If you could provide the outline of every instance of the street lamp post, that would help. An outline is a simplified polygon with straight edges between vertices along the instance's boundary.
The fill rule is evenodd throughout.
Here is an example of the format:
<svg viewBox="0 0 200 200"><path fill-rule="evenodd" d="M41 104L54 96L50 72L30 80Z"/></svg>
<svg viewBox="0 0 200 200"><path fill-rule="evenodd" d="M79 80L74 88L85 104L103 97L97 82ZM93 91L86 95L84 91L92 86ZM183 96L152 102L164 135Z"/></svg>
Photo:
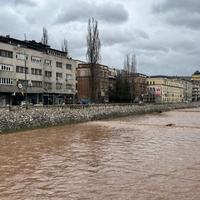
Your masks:
<svg viewBox="0 0 200 200"><path fill-rule="evenodd" d="M25 50L23 50L23 56L22 57L20 56L23 61L24 59L24 65L25 71L24 69L25 77L25 82L24 86L25 92L25 105L26 109L28 109L28 105L27 102L28 104L28 99L27 92L28 88L27 73L27 65L26 61L27 57L26 58ZM19 51L22 50L20 45L17 45L17 49L19 49Z"/></svg>
<svg viewBox="0 0 200 200"><path fill-rule="evenodd" d="M25 99L26 111L28 108L28 95L27 97L28 87L27 75L27 71L26 67L27 69L26 64L26 59L25 50L24 52L24 59L25 73Z"/></svg>

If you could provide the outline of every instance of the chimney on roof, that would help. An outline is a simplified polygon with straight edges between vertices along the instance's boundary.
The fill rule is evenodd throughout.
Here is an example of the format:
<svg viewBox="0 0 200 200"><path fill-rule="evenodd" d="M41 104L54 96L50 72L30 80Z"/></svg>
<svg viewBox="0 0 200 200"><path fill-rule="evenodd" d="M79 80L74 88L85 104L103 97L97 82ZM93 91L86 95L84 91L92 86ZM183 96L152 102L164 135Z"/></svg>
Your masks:
<svg viewBox="0 0 200 200"><path fill-rule="evenodd" d="M10 38L10 35L6 35L6 38Z"/></svg>

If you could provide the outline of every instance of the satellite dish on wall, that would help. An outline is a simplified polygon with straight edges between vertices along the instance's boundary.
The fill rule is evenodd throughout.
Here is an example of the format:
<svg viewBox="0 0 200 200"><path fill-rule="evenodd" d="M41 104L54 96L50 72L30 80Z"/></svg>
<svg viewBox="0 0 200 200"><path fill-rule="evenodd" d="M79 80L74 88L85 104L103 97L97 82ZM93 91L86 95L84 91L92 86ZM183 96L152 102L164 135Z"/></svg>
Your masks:
<svg viewBox="0 0 200 200"><path fill-rule="evenodd" d="M19 83L18 86L19 89L22 89L23 87L21 83Z"/></svg>

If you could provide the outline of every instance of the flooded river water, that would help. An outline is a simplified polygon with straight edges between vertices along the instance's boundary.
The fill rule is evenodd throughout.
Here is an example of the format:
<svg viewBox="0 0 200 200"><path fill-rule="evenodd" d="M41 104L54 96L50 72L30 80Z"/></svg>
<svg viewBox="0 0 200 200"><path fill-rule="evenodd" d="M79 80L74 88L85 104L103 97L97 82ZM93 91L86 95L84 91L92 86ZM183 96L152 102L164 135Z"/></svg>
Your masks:
<svg viewBox="0 0 200 200"><path fill-rule="evenodd" d="M111 120L93 122L21 132L10 134L0 136L0 200L40 200L47 199L58 200L65 199L74 200L78 199L83 200L91 199L104 200L193 200L200 200L200 109L187 109L185 110L179 110L158 114L144 115L120 118Z"/></svg>

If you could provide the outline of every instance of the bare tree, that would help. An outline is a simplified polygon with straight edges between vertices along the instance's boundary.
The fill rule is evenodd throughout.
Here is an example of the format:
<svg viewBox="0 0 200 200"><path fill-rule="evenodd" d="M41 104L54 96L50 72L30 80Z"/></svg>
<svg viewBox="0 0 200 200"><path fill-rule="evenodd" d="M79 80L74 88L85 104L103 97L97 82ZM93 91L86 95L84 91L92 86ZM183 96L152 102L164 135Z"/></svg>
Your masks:
<svg viewBox="0 0 200 200"><path fill-rule="evenodd" d="M96 82L97 76L95 68L96 68L96 64L99 62L100 58L100 52L101 44L99 36L98 22L94 18L90 18L88 21L88 27L87 44L87 57L86 55L89 65L90 63L91 75L91 97L92 101L96 101L96 91L95 93L96 87Z"/></svg>
<svg viewBox="0 0 200 200"><path fill-rule="evenodd" d="M124 70L128 72L129 73L136 73L137 71L137 67L136 56L135 54L129 55L131 54L127 54L124 59Z"/></svg>
<svg viewBox="0 0 200 200"><path fill-rule="evenodd" d="M42 44L47 45L48 45L48 32L46 28L44 26L43 29L43 35L41 41Z"/></svg>
<svg viewBox="0 0 200 200"><path fill-rule="evenodd" d="M64 37L64 40L63 40L61 45L62 51L66 53L67 55L67 57L69 52L68 51L68 42Z"/></svg>
<svg viewBox="0 0 200 200"><path fill-rule="evenodd" d="M124 69L127 73L127 77L126 77L129 83L130 93L130 97L132 103L134 99L135 85L135 80L134 73L138 72L137 71L136 66L137 68L136 55L134 54L127 54L124 59Z"/></svg>
<svg viewBox="0 0 200 200"><path fill-rule="evenodd" d="M131 72L131 65L130 58L130 54L126 54L128 55L125 55L124 60L124 70L128 72L128 73Z"/></svg>
<svg viewBox="0 0 200 200"><path fill-rule="evenodd" d="M131 72L133 73L137 73L137 66L136 55L134 54L132 55L131 66Z"/></svg>

